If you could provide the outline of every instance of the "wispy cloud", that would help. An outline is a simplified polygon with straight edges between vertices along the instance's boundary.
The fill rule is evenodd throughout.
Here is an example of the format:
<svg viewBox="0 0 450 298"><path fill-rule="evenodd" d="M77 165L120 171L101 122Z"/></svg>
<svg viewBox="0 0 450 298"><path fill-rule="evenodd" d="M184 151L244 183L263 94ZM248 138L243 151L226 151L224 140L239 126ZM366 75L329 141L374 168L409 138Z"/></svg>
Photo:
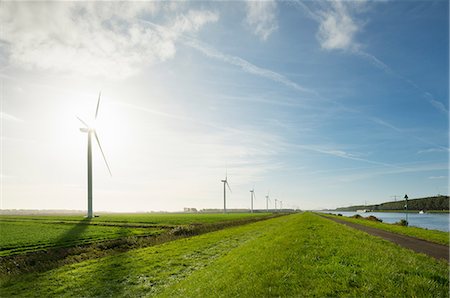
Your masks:
<svg viewBox="0 0 450 298"><path fill-rule="evenodd" d="M247 9L246 12L246 22L250 29L256 35L263 41L267 40L268 38L278 27L276 14L277 6L276 2L273 0L259 1L255 1L251 0L246 2Z"/></svg>
<svg viewBox="0 0 450 298"><path fill-rule="evenodd" d="M323 49L331 51L337 50L356 55L366 60L373 65L388 74L398 78L418 91L425 100L433 107L440 112L448 115L449 111L445 104L438 100L430 93L421 89L417 84L394 70L388 65L374 55L364 50L362 45L357 40L357 35L364 27L365 21L359 19L357 15L359 12L367 10L369 6L369 1L364 0L358 1L331 1L315 3L311 1L307 5L304 1L296 0L291 3L299 8L304 12L306 16L316 21L319 25L318 31L316 35L320 45Z"/></svg>
<svg viewBox="0 0 450 298"><path fill-rule="evenodd" d="M438 163L436 164L409 165L402 165L401 167L388 169L375 169L363 172L359 172L354 174L344 175L337 177L340 181L347 182L351 182L360 180L369 179L378 176L401 174L412 173L427 172L444 170L448 169L448 163Z"/></svg>
<svg viewBox="0 0 450 298"><path fill-rule="evenodd" d="M398 166L393 164L392 164L361 158L359 154L350 153L345 151L329 147L314 145L294 145L294 147L299 149L311 151L340 158L345 159L357 161L372 164L386 167L395 168L402 168Z"/></svg>
<svg viewBox="0 0 450 298"><path fill-rule="evenodd" d="M217 124L212 122L202 121L189 116L150 108L144 105L129 104L121 102L113 102L122 108L129 109L150 115L167 118L172 121L170 127L158 127L158 133L150 133L146 130L155 130L150 126L138 126L128 128L134 131L140 131L141 137L151 136L153 144L166 144L165 146L152 145L153 155L171 156L171 160L152 160L156 169L160 166L172 176L181 177L188 175L190 180L195 180L189 172L202 168L203 174L208 171L211 175L208 179L215 175L224 173L226 165L235 185L240 185L252 182L262 178L269 171L281 168L279 162L275 161L274 157L284 150L284 142L282 137L263 130L257 127L241 125L237 128ZM212 129L199 129L195 126L201 126ZM146 166L141 171L148 171L148 167ZM189 127L189 134L186 134L186 127ZM173 173L173 169L177 169L177 174ZM174 146L166 146L170 143Z"/></svg>
<svg viewBox="0 0 450 298"><path fill-rule="evenodd" d="M22 122L25 121L15 116L2 111L0 111L0 119L8 121L18 122Z"/></svg>
<svg viewBox="0 0 450 298"><path fill-rule="evenodd" d="M159 14L167 17L166 24L172 27L172 32L184 32L195 33L208 23L216 22L219 16L211 11L195 10L185 10L183 5L161 2L34 2L11 2L2 3L0 14L0 21L3 25L3 33L0 39L3 42L1 46L7 53L10 63L26 69L34 68L72 74L79 74L93 76L104 76L110 78L123 78L139 72L143 67L172 58L176 52L175 44L178 34L169 35L142 25L137 19L141 17L153 17Z"/></svg>
<svg viewBox="0 0 450 298"><path fill-rule="evenodd" d="M369 117L368 119L375 123L385 127L389 128L394 131L399 133L400 134L408 136L417 140L425 144L435 146L437 150L444 151L449 151L450 149L450 148L439 145L433 142L431 142L421 137L419 137L410 133L406 130L398 127L388 122L377 117ZM418 153L424 153L419 151Z"/></svg>
<svg viewBox="0 0 450 298"><path fill-rule="evenodd" d="M427 153L435 153L450 152L450 148L447 148L439 147L437 148L431 148L423 150L420 150L416 153L420 154Z"/></svg>
<svg viewBox="0 0 450 298"><path fill-rule="evenodd" d="M297 84L281 74L268 69L263 68L255 65L239 57L225 54L214 48L206 44L195 39L189 38L185 38L184 41L185 44L199 51L207 56L238 67L242 69L245 72L265 78L283 84L288 87L292 88L298 91L318 95L315 91Z"/></svg>
<svg viewBox="0 0 450 298"><path fill-rule="evenodd" d="M440 179L445 179L449 177L446 176L431 176L427 178L433 180Z"/></svg>

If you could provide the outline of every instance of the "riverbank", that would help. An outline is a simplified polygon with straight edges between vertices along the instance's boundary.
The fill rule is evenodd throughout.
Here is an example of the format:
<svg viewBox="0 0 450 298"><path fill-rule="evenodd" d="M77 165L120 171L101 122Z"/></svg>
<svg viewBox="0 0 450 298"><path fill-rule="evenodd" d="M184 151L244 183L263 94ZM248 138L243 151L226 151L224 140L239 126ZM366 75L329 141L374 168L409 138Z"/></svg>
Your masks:
<svg viewBox="0 0 450 298"><path fill-rule="evenodd" d="M446 232L450 232L450 215L447 213L427 213L419 214L418 212L414 213L394 212L380 212L348 211L325 211L325 213L329 213L337 215L340 214L347 217L351 217L355 215L359 215L365 217L374 216L380 219L385 223L391 224L396 223L402 220L407 220L410 227L414 226L415 227L431 230L436 230Z"/></svg>
<svg viewBox="0 0 450 298"><path fill-rule="evenodd" d="M449 238L450 234L447 232L435 230L431 230L410 226L407 227L398 225L380 222L363 218L354 218L324 213L319 213L319 214L329 218L337 218L344 221L358 224L379 229L391 232L398 234L409 236L428 241L449 246Z"/></svg>

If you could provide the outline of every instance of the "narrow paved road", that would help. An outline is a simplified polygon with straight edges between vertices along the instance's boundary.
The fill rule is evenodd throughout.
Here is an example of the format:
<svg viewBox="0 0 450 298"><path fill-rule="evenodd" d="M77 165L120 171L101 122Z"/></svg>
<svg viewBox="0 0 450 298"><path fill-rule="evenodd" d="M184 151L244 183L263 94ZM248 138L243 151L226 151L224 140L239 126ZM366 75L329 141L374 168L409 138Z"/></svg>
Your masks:
<svg viewBox="0 0 450 298"><path fill-rule="evenodd" d="M372 235L380 237L384 239L395 243L401 246L412 250L419 253L423 253L437 259L444 259L449 261L449 247L444 245L438 244L423 240L407 236L386 231L362 225L349 222L335 218L325 217L338 223L343 224L348 226L365 232Z"/></svg>

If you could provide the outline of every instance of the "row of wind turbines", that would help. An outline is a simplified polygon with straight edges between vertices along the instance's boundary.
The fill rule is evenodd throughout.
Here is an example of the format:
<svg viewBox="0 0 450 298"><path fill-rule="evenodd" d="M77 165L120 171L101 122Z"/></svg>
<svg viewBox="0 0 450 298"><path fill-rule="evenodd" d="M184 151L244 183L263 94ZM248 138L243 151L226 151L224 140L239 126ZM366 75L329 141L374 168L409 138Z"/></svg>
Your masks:
<svg viewBox="0 0 450 298"><path fill-rule="evenodd" d="M93 172L92 161L92 137L94 136L96 140L109 173L112 177L112 173L107 161L100 142L98 135L96 131L95 126L90 125L79 117L76 118L82 123L84 127L80 128L81 133L87 133L87 175L88 181L87 185L88 191L87 190L88 198L87 218L91 218L94 217L93 210L93 177L92 170ZM223 213L227 213L226 205L227 187L231 193L231 189L228 182L228 176L226 172L225 179L220 181L223 183ZM100 105L101 93L100 91L98 98L94 118L94 123L97 119ZM254 210L253 205L255 198L256 200L254 187L250 190L251 196L251 214ZM266 196L266 211L269 212L269 205L270 197L268 192ZM280 201L280 209L282 209L282 201L275 199L275 210L277 210L277 202Z"/></svg>
<svg viewBox="0 0 450 298"><path fill-rule="evenodd" d="M226 192L227 187L231 193L231 189L228 182L228 176L226 173L225 179L221 180L223 184L223 213L227 213L226 204L227 190ZM254 201L256 198L254 187L250 190L251 198L251 205L250 212L253 213L254 211ZM269 191L265 197L266 199L266 212L270 211L269 210L269 204L270 198ZM277 202L281 203L280 204L280 210L284 209L283 208L282 205L283 201L276 199L274 200L275 206L275 210L277 210Z"/></svg>

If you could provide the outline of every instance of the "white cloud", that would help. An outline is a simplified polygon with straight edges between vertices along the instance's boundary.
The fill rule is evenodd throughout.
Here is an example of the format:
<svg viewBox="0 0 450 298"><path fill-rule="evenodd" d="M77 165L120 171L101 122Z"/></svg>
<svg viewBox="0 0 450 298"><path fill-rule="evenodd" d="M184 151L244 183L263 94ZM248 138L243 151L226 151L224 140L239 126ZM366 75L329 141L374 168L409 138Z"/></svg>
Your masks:
<svg viewBox="0 0 450 298"><path fill-rule="evenodd" d="M179 34L169 34L143 25L138 19L156 17L162 15L168 19L167 24L176 32L181 33L185 32L194 33L201 29L205 24L217 21L218 15L209 11L176 11L177 17L170 17L177 8L169 4L157 2L60 2L41 3L31 2L4 2L0 14L0 20L3 25L3 34L1 38L9 56L9 61L14 65L27 69L34 68L59 72L95 76L103 76L115 78L123 78L139 72L143 67L172 58L176 52L175 44Z"/></svg>
<svg viewBox="0 0 450 298"><path fill-rule="evenodd" d="M432 94L423 90L414 82L393 70L391 67L373 55L363 50L361 45L356 39L356 35L363 30L365 22L356 17L358 13L366 10L370 7L367 0L351 1L335 1L317 2L321 5L314 5L314 2L309 2L308 5L300 0L295 0L291 3L300 9L305 15L319 24L319 28L316 36L322 48L328 50L339 50L357 55L362 58L367 60L373 65L386 73L395 77L415 88L427 102L437 110L447 115L449 112L445 104L440 101L435 99Z"/></svg>
<svg viewBox="0 0 450 298"><path fill-rule="evenodd" d="M246 22L255 35L259 37L263 41L267 40L270 35L278 28L276 13L277 9L277 3L273 0L268 0L264 1L247 1L246 4L247 8L246 15Z"/></svg>
<svg viewBox="0 0 450 298"><path fill-rule="evenodd" d="M319 30L317 36L322 48L329 50L348 50L353 51L357 50L359 46L355 39L355 35L360 31L361 25L356 23L356 22L352 17L346 4L338 1L333 1L328 9L319 12L318 14L320 21Z"/></svg>

